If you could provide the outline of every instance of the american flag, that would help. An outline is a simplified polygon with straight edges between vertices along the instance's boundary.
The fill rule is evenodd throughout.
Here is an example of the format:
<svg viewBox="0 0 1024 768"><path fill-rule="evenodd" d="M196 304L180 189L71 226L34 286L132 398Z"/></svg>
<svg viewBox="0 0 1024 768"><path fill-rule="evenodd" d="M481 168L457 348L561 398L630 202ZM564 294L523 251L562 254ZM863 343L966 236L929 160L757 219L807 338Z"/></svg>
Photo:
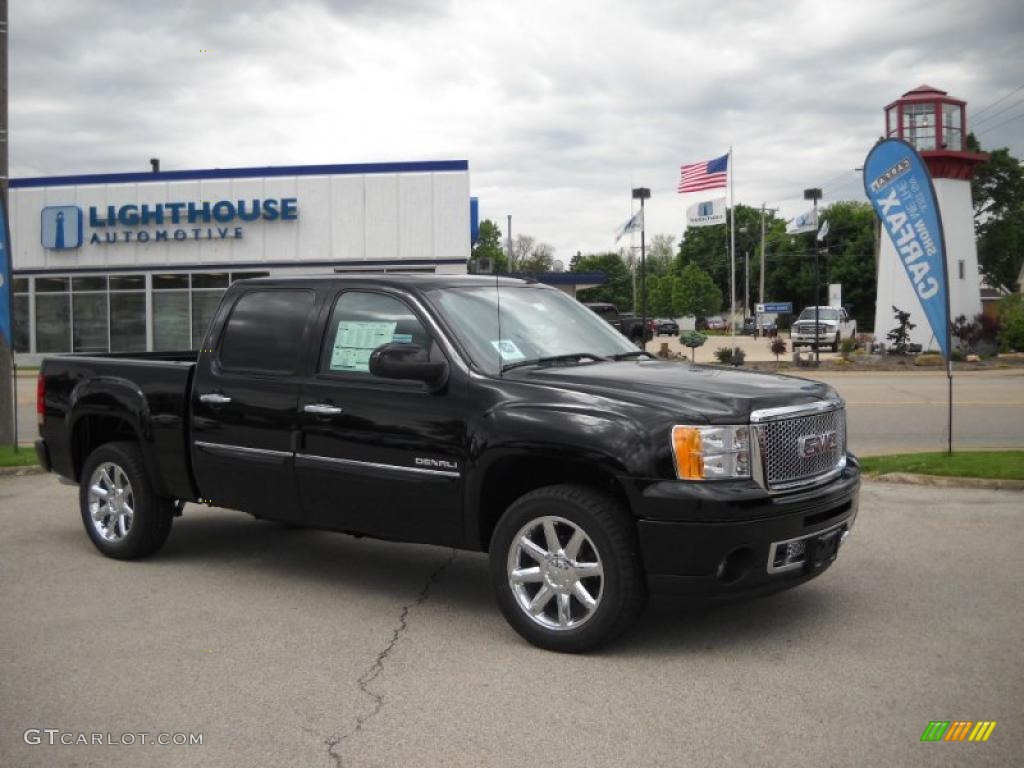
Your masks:
<svg viewBox="0 0 1024 768"><path fill-rule="evenodd" d="M720 157L704 162L681 166L681 177L678 189L678 193L685 193L727 187L727 179L729 155L727 154Z"/></svg>

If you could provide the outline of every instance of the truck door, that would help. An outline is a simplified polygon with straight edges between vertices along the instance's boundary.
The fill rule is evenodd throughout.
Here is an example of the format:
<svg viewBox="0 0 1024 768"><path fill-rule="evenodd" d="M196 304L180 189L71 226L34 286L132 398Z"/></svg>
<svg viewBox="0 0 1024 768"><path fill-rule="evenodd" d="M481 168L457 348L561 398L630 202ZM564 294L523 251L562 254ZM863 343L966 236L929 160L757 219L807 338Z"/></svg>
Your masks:
<svg viewBox="0 0 1024 768"><path fill-rule="evenodd" d="M465 400L466 382L453 367L446 386L433 390L422 382L385 379L370 375L368 362L371 351L384 343L415 343L427 349L432 358L445 357L438 334L408 300L382 288L341 289L322 310L326 324L316 368L304 385L298 404L303 443L296 457L296 476L309 523L317 527L358 532L381 537L451 545L463 542L461 490L466 451Z"/></svg>
<svg viewBox="0 0 1024 768"><path fill-rule="evenodd" d="M300 374L302 352L307 349L315 320L316 291L293 287L280 288L252 286L239 294L236 301L218 312L229 312L225 321L218 316L213 326L222 328L218 339L208 338L206 343L214 347L199 354L191 406L191 420L193 466L200 492L215 505L237 509L271 519L296 520L302 517L294 483L293 457L298 433L296 408L302 380Z"/></svg>

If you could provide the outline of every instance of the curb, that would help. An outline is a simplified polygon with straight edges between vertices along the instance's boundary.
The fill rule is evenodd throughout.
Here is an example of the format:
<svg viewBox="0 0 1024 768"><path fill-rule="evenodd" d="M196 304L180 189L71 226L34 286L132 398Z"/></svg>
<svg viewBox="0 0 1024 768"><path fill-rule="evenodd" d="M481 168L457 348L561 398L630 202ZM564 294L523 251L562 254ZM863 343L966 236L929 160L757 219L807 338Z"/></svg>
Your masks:
<svg viewBox="0 0 1024 768"><path fill-rule="evenodd" d="M864 479L871 481L939 487L981 489L1017 491L1024 491L1024 480L960 477L915 474L894 472L880 475L863 475Z"/></svg>
<svg viewBox="0 0 1024 768"><path fill-rule="evenodd" d="M39 465L27 465L24 466L0 467L0 477L18 477L22 476L47 474Z"/></svg>

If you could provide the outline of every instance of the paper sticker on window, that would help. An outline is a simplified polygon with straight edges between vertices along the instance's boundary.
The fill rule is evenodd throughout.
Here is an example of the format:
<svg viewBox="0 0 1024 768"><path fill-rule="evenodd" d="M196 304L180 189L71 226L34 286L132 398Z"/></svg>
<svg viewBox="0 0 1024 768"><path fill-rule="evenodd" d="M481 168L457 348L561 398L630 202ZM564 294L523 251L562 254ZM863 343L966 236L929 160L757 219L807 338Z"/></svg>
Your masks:
<svg viewBox="0 0 1024 768"><path fill-rule="evenodd" d="M397 322L371 322L341 321L338 326L334 341L330 365L330 371L369 372L369 359L374 349L392 341Z"/></svg>
<svg viewBox="0 0 1024 768"><path fill-rule="evenodd" d="M524 360L525 356L513 341L509 340L501 340L499 341L492 341L491 344L498 352L501 358L505 362L512 362Z"/></svg>
<svg viewBox="0 0 1024 768"><path fill-rule="evenodd" d="M412 334L399 333L395 333L392 337L392 343L411 344L413 339Z"/></svg>

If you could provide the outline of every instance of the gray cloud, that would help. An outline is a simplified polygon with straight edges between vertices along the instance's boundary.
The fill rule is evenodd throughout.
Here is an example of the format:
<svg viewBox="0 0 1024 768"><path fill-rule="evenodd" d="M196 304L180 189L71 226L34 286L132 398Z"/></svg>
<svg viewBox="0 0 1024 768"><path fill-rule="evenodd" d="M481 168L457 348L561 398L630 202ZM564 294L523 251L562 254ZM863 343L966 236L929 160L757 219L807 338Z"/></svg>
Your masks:
<svg viewBox="0 0 1024 768"><path fill-rule="evenodd" d="M65 1L11 5L11 168L14 176L146 169L149 156L160 156L167 168L445 158L467 158L483 214L502 223L511 212L515 228L554 245L559 255L612 247L612 232L630 212L629 186L651 186L648 232L680 233L684 201L674 192L679 166L735 150L735 191L738 202L779 204L790 215L800 210L802 188L825 183L827 197L857 196L856 167L881 130L883 105L923 82L942 87L980 109L1024 82L1024 10L1018 0L976 4L955 0L893 4L868 0L859 3L653 2L635 6L603 0L548 4L417 0L143 4L108 0L86 4ZM1024 154L1024 121L997 124L1024 112L1019 105L997 119L979 123L984 143Z"/></svg>

